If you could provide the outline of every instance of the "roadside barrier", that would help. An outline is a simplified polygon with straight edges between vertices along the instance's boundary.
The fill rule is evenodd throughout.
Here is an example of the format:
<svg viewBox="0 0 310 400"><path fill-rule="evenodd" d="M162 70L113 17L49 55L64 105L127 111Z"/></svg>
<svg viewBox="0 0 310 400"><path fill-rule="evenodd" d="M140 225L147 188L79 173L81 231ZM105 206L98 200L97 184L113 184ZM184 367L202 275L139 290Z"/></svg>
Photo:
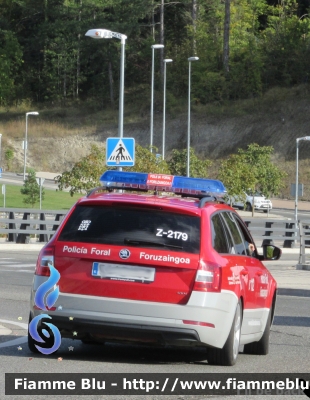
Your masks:
<svg viewBox="0 0 310 400"><path fill-rule="evenodd" d="M31 235L38 235L38 242L47 242L52 237L68 210L44 210L20 208L4 208L0 210L0 234L7 234L7 242L24 243L29 243Z"/></svg>
<svg viewBox="0 0 310 400"><path fill-rule="evenodd" d="M310 267L309 254L308 255L308 261L307 259L306 248L310 248L310 220L306 220L302 221L299 221L300 241L300 248L299 263L296 267L301 267L296 269L310 269L307 267Z"/></svg>
<svg viewBox="0 0 310 400"><path fill-rule="evenodd" d="M244 218L244 221L248 227L255 242L257 245L261 239L262 241L262 245L269 244L275 244L281 247L286 248L293 248L300 241L300 237L298 223L295 227L296 224L287 219L257 218Z"/></svg>
<svg viewBox="0 0 310 400"><path fill-rule="evenodd" d="M4 208L0 210L0 234L5 235L7 242L25 243L29 243L31 235L36 235L38 242L47 242L55 232L68 210L46 210L19 208ZM295 223L288 219L256 218L243 218L249 229L254 240L257 245L262 244L274 244L286 248L291 248L301 244L300 237L304 238L305 236L310 235L310 221L300 222L299 226L295 227ZM308 242L310 245L310 236Z"/></svg>

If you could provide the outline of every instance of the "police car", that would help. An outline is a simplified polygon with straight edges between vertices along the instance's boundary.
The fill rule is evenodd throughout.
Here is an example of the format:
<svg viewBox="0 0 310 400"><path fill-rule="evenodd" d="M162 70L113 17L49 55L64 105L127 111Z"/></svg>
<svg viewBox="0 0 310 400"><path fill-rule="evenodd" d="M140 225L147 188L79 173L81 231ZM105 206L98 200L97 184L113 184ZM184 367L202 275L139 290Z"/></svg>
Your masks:
<svg viewBox="0 0 310 400"><path fill-rule="evenodd" d="M40 252L36 267L31 295L30 320L43 313L47 313L64 338L78 339L85 343L96 343L115 342L181 346L196 346L206 348L206 358L210 364L235 365L241 344L245 353L264 355L268 353L270 328L275 310L277 283L261 261L279 259L282 251L274 245L263 246L263 254L259 254L247 228L235 210L226 204L222 198L227 192L221 181L176 176L116 171L106 171L101 178L102 186L93 190L77 202L68 213L55 234ZM54 306L42 311L35 303L36 290L49 278L50 270L46 265L53 265L59 273L59 296ZM36 353L36 340L28 333L29 348Z"/></svg>

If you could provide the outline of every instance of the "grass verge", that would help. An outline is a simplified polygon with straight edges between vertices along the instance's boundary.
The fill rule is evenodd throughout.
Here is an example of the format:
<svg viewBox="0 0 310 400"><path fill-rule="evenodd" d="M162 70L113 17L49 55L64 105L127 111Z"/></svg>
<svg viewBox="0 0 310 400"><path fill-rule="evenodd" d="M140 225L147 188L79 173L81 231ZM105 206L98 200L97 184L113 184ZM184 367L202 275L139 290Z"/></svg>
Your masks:
<svg viewBox="0 0 310 400"><path fill-rule="evenodd" d="M83 194L76 194L72 198L68 192L57 191L44 188L45 195L42 201L42 210L58 210L69 209L79 198L83 197ZM32 208L31 205L23 203L23 199L26 197L20 193L21 186L11 185L6 185L5 206L9 208ZM0 194L0 207L4 207L4 196ZM39 208L39 202L33 207L35 208Z"/></svg>

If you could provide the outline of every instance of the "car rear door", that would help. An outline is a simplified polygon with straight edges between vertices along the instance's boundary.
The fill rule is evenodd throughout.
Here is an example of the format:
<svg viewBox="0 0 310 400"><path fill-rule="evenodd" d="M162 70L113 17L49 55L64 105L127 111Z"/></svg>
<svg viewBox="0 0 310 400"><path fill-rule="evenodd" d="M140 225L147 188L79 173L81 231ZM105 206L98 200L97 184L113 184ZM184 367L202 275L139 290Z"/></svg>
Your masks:
<svg viewBox="0 0 310 400"><path fill-rule="evenodd" d="M120 204L115 203L98 205L88 204L78 205L61 231L56 241L55 258L55 265L61 275L59 286L62 293L123 299L180 304L187 304L195 279L198 266L200 245L200 217L171 210L165 210L161 207L149 207L140 205Z"/></svg>

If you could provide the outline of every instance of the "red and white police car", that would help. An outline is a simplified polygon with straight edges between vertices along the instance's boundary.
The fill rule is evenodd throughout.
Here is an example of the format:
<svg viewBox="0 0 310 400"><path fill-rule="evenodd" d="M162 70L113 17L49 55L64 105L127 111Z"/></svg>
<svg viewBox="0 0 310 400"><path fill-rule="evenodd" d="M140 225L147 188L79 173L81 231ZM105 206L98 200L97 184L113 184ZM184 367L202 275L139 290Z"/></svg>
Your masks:
<svg viewBox="0 0 310 400"><path fill-rule="evenodd" d="M185 346L198 346L207 348L206 358L210 364L235 365L241 344L247 353L264 355L268 353L270 328L275 310L277 283L262 263L263 260L276 260L281 256L281 250L273 245L263 246L263 255L259 255L250 233L238 214L220 198L226 193L224 185L216 180L120 171L106 171L101 178L102 187L95 189L76 203L69 212L52 238L40 252L35 271L31 297L30 321L36 316L43 313L35 304L34 298L38 287L48 279L49 272L48 263L54 266L60 274L59 284L59 296L56 303L47 312L63 338L78 339L85 343L98 342L117 342ZM34 339L28 334L29 349L37 351Z"/></svg>

